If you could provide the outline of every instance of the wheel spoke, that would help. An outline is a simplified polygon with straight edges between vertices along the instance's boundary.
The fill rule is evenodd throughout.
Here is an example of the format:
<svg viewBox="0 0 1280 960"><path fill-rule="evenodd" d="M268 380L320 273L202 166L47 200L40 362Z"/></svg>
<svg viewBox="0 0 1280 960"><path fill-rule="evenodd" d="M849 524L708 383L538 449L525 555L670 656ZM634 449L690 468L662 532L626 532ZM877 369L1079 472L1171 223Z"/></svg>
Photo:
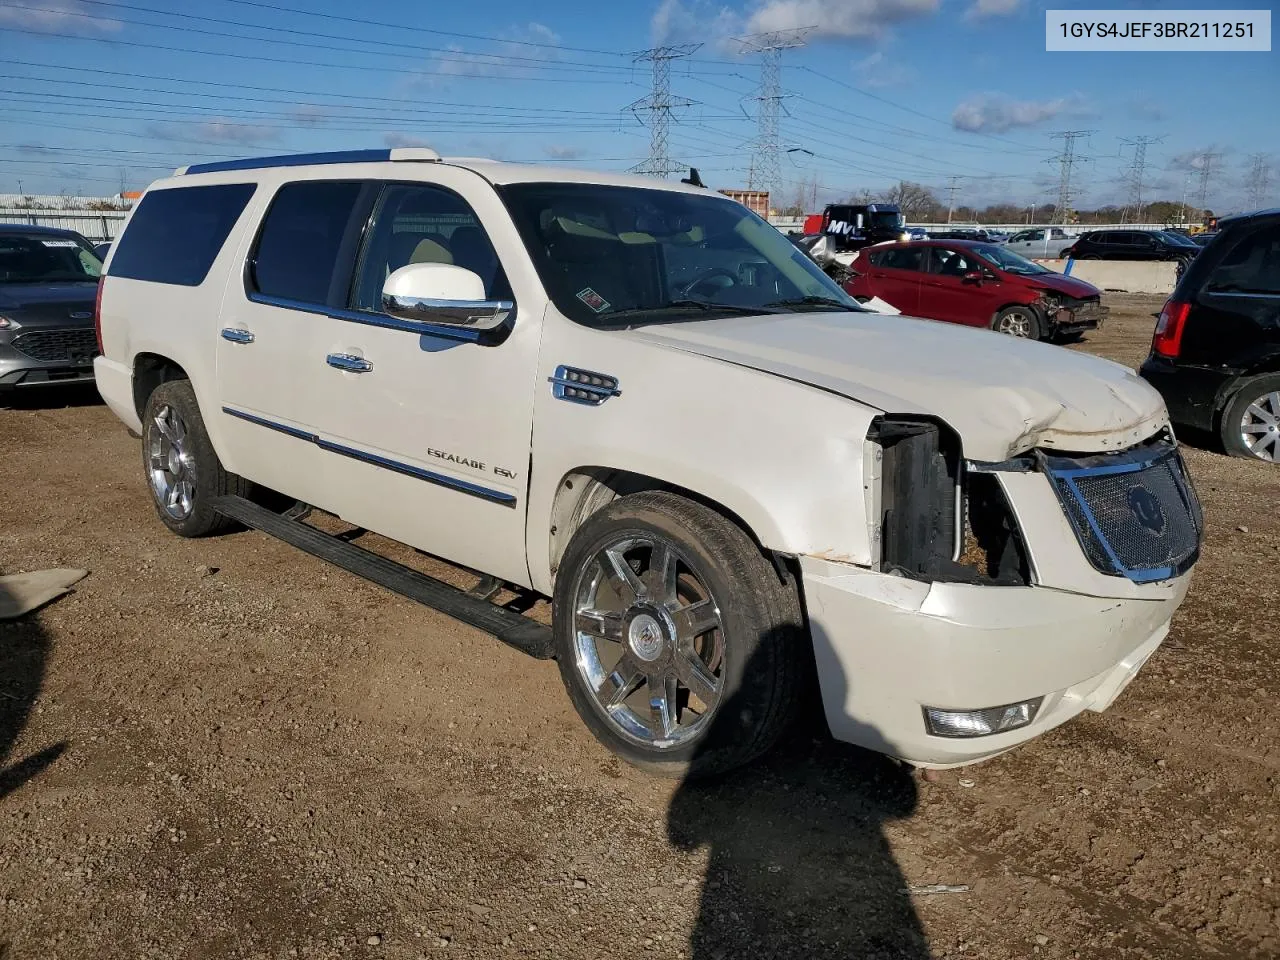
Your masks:
<svg viewBox="0 0 1280 960"><path fill-rule="evenodd" d="M651 728L655 736L665 739L669 738L678 725L678 685L675 675L648 675L647 680L650 702Z"/></svg>
<svg viewBox="0 0 1280 960"><path fill-rule="evenodd" d="M621 642L623 638L623 615L619 612L590 609L577 611L577 630L592 636L617 642Z"/></svg>
<svg viewBox="0 0 1280 960"><path fill-rule="evenodd" d="M652 548L649 567L645 577L649 598L658 603L667 603L674 602L676 598L676 581L677 567L675 555L667 543L661 540L656 540Z"/></svg>
<svg viewBox="0 0 1280 960"><path fill-rule="evenodd" d="M715 704L719 694L720 682L707 668L701 659L695 652L683 650L677 651L674 662L678 678L706 707L710 708Z"/></svg>
<svg viewBox="0 0 1280 960"><path fill-rule="evenodd" d="M630 655L625 653L596 690L596 696L607 708L619 705L635 690L643 676L642 670Z"/></svg>
<svg viewBox="0 0 1280 960"><path fill-rule="evenodd" d="M171 509L178 507L180 494L178 484L174 483L167 492L166 501L166 506Z"/></svg>
<svg viewBox="0 0 1280 960"><path fill-rule="evenodd" d="M1242 434L1266 434L1271 430L1270 426L1264 423L1248 423L1242 425L1241 430Z"/></svg>
<svg viewBox="0 0 1280 960"><path fill-rule="evenodd" d="M628 563L622 551L616 547L610 547L605 550L603 555L606 563L606 569L612 573L631 593L631 597L623 596L624 601L630 603L646 596L646 587Z"/></svg>
<svg viewBox="0 0 1280 960"><path fill-rule="evenodd" d="M675 625L678 639L682 644L691 644L695 638L721 625L719 613L713 601L703 600L688 605L672 613L672 618Z"/></svg>
<svg viewBox="0 0 1280 960"><path fill-rule="evenodd" d="M1248 407L1246 412L1256 420L1268 425L1274 425L1278 422L1275 414L1263 409L1261 402L1264 400L1271 405L1271 396L1266 398L1262 398Z"/></svg>
<svg viewBox="0 0 1280 960"><path fill-rule="evenodd" d="M1265 398L1267 406L1274 421L1280 418L1280 391L1269 393Z"/></svg>
<svg viewBox="0 0 1280 960"><path fill-rule="evenodd" d="M154 419L154 423L163 437L171 443L174 441L174 434L169 419L168 408L164 408Z"/></svg>

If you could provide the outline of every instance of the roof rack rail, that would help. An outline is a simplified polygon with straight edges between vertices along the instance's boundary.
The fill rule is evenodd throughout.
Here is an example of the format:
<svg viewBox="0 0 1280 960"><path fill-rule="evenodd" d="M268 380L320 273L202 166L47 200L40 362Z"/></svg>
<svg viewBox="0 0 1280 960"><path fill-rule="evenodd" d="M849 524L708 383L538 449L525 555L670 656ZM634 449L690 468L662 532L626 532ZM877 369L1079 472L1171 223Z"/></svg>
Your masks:
<svg viewBox="0 0 1280 960"><path fill-rule="evenodd" d="M259 169L275 167L368 162L407 161L437 162L441 159L438 153L426 147L407 147L403 148L355 150L286 155L194 164L176 169L174 175L209 173Z"/></svg>

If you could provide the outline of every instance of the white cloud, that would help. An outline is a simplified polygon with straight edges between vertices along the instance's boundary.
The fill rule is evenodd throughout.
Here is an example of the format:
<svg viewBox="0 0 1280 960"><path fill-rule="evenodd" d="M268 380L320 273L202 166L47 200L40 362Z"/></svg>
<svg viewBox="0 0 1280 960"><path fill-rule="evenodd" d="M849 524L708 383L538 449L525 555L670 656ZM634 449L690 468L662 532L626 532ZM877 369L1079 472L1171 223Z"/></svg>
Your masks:
<svg viewBox="0 0 1280 960"><path fill-rule="evenodd" d="M77 0L26 0L21 7L0 6L0 24L38 31L69 32L82 34L113 33L122 29L122 24L116 20L95 15L100 11Z"/></svg>
<svg viewBox="0 0 1280 960"><path fill-rule="evenodd" d="M1211 145L1202 148L1177 154L1169 162L1170 168L1175 170L1200 172L1210 161L1215 169L1221 170L1223 165L1223 155L1228 149L1218 145Z"/></svg>
<svg viewBox="0 0 1280 960"><path fill-rule="evenodd" d="M249 123L220 118L214 118L196 122L151 123L147 125L146 132L155 138L189 142L206 141L246 145L276 141L281 137L279 128L267 124Z"/></svg>
<svg viewBox="0 0 1280 960"><path fill-rule="evenodd" d="M858 75L860 84L867 87L888 87L905 85L915 80L917 75L915 70L888 57L881 51L877 51L852 63L853 69Z"/></svg>
<svg viewBox="0 0 1280 960"><path fill-rule="evenodd" d="M751 16L747 23L747 32L780 31L812 27L809 39L875 39L884 36L890 26L908 20L930 16L938 11L940 0L767 0Z"/></svg>
<svg viewBox="0 0 1280 960"><path fill-rule="evenodd" d="M485 52L468 51L457 45L450 45L447 55L426 58L426 68L410 77L412 82L435 87L454 78L483 76L520 78L530 76L530 69L539 66L534 60L557 60L560 55L561 37L548 27L539 23L531 22L522 26L509 29L502 34L502 40L492 50Z"/></svg>
<svg viewBox="0 0 1280 960"><path fill-rule="evenodd" d="M728 6L718 5L711 0L663 0L651 18L650 31L653 43L709 42L713 47L728 52L736 52L738 45L729 43L732 35L742 32L744 26L742 17Z"/></svg>
<svg viewBox="0 0 1280 960"><path fill-rule="evenodd" d="M390 132L383 135L384 145L390 149L419 147L432 148L432 144L427 139L413 135L400 132Z"/></svg>
<svg viewBox="0 0 1280 960"><path fill-rule="evenodd" d="M967 19L983 19L991 17L1009 16L1017 12L1022 4L1022 0L974 0L973 4L968 8L965 15Z"/></svg>
<svg viewBox="0 0 1280 960"><path fill-rule="evenodd" d="M1076 112L1081 108L1074 99L1060 98L1047 101L1020 101L998 95L980 94L971 97L957 106L952 115L952 124L955 129L969 132L992 133L1002 133L1015 128L1034 126L1065 112Z"/></svg>

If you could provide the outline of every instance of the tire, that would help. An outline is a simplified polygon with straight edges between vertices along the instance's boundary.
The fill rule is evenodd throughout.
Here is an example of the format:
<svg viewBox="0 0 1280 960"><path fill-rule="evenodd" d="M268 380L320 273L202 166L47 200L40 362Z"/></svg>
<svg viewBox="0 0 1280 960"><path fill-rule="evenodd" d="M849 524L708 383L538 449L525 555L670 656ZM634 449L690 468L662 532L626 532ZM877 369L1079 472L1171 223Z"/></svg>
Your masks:
<svg viewBox="0 0 1280 960"><path fill-rule="evenodd" d="M796 588L782 585L777 572L741 528L707 507L666 492L643 492L617 499L590 517L570 541L558 570L553 601L553 627L559 670L572 703L592 734L616 755L647 772L668 777L703 777L724 773L767 752L800 710L808 644ZM650 692L659 690L665 710L650 706ZM652 564L662 548L672 564Z"/></svg>
<svg viewBox="0 0 1280 960"><path fill-rule="evenodd" d="M1233 456L1257 459L1269 463L1280 464L1280 375L1265 375L1248 380L1238 388L1224 408L1219 427L1220 437L1226 452ZM1246 435L1255 439L1246 442ZM1247 435L1246 428L1253 428Z"/></svg>
<svg viewBox="0 0 1280 960"><path fill-rule="evenodd" d="M223 468L208 437L193 389L188 380L168 380L157 387L147 399L143 412L142 458L145 478L160 520L173 532L183 537L200 537L234 528L234 522L213 510L213 498L225 495L248 496L250 483Z"/></svg>
<svg viewBox="0 0 1280 960"><path fill-rule="evenodd" d="M999 311L993 319L991 326L993 331L1020 338L1035 340L1043 339L1045 331L1045 323L1038 310L1028 305L1011 305Z"/></svg>

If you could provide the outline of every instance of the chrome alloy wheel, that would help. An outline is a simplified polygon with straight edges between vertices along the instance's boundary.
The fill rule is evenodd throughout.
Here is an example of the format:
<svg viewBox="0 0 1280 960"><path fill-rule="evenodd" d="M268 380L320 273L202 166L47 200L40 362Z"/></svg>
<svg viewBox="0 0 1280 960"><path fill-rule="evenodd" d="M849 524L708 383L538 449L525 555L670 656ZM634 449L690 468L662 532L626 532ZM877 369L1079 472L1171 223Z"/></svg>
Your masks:
<svg viewBox="0 0 1280 960"><path fill-rule="evenodd" d="M720 610L701 577L671 543L655 535L625 538L606 545L579 572L574 594L576 667L600 712L624 737L647 747L665 749L681 744L705 728L720 703L724 680L724 640Z"/></svg>
<svg viewBox="0 0 1280 960"><path fill-rule="evenodd" d="M1032 334L1032 317L1025 309L1013 309L1000 317L996 328L997 332L1028 339Z"/></svg>
<svg viewBox="0 0 1280 960"><path fill-rule="evenodd" d="M187 428L181 417L173 407L165 405L158 410L149 431L148 462L150 483L154 497L162 509L175 520L182 520L189 516L193 508L196 478L194 457L190 449Z"/></svg>
<svg viewBox="0 0 1280 960"><path fill-rule="evenodd" d="M1260 396L1246 408L1239 426L1241 440L1244 446L1257 458L1270 462L1280 462L1280 390Z"/></svg>

